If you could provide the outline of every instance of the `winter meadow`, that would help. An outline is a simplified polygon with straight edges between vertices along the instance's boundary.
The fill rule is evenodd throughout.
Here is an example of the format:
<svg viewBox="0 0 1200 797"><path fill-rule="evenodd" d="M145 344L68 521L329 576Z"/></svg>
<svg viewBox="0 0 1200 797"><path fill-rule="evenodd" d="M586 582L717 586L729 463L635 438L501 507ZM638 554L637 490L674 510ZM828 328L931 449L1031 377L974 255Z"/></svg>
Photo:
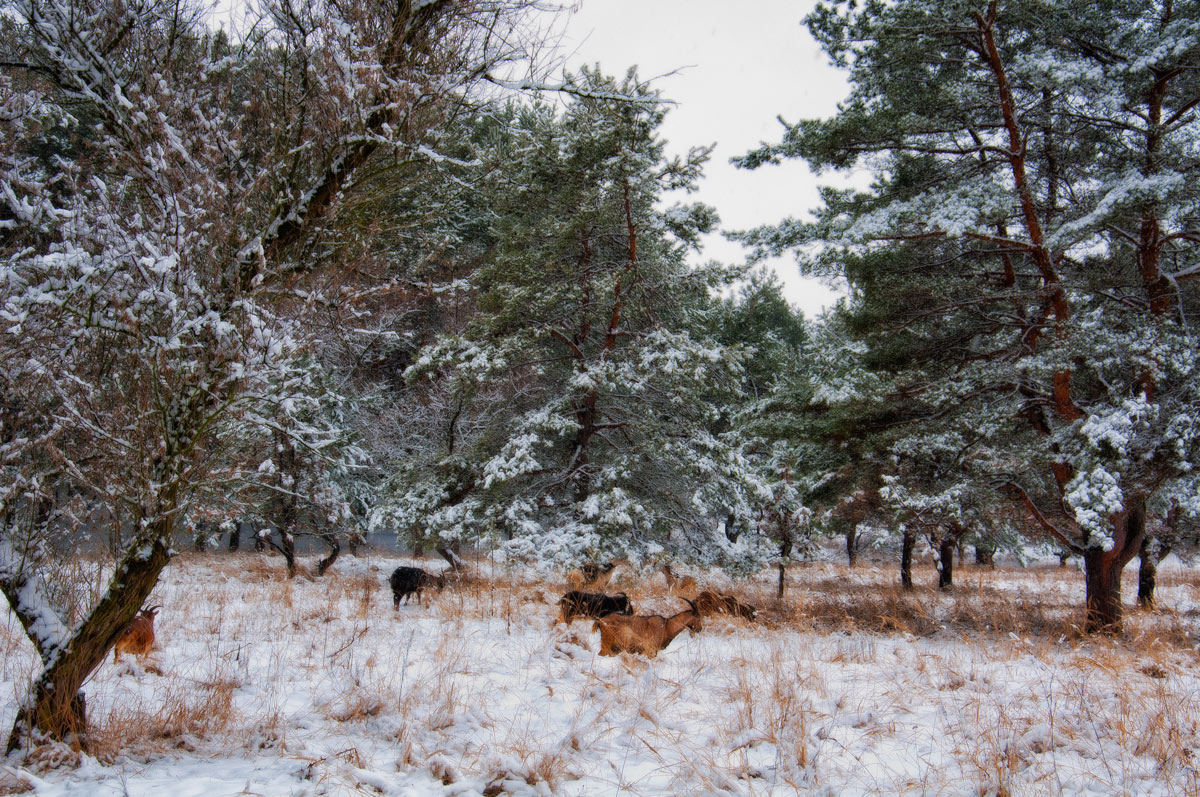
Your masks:
<svg viewBox="0 0 1200 797"><path fill-rule="evenodd" d="M1200 0L832 0L797 9L797 31L847 77L849 93L830 116L780 102L777 135L733 159L748 174L794 161L829 179L815 208L781 204L774 224L733 230L694 196L713 153L711 130L667 142L660 129L675 103L632 64L570 65L555 47L555 25L572 12L538 0L263 0L216 8L190 0L0 0L0 588L8 605L0 628L0 793L132 795L503 794L1200 794L1200 367ZM837 304L810 318L786 301L771 262L839 289ZM703 241L718 232L744 245L740 263L707 259Z"/></svg>

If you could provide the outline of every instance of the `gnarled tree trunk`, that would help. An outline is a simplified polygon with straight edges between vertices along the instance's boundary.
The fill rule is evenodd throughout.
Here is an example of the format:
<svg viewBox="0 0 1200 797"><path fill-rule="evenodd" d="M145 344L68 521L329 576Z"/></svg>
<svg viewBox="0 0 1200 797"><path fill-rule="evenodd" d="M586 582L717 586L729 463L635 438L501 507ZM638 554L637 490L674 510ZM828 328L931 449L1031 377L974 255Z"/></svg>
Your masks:
<svg viewBox="0 0 1200 797"><path fill-rule="evenodd" d="M436 549L437 553L445 559L449 564L452 571L457 574L464 570L465 564L459 555L460 547L457 542L448 547L439 545Z"/></svg>
<svg viewBox="0 0 1200 797"><path fill-rule="evenodd" d="M1157 566L1171 550L1171 546L1164 543L1157 537L1147 534L1143 540L1139 553L1138 604L1145 608L1152 608L1155 604L1155 592L1157 576Z"/></svg>
<svg viewBox="0 0 1200 797"><path fill-rule="evenodd" d="M149 545L130 547L130 553L118 565L105 595L60 648L42 651L47 666L32 686L31 693L19 710L8 740L6 752L10 753L32 738L45 737L61 740L76 738L82 745L86 731L85 701L81 689L84 682L101 663L143 604L157 583L159 575L170 559L168 541L171 530L171 519L163 518ZM20 611L21 603L9 600L15 611Z"/></svg>
<svg viewBox="0 0 1200 797"><path fill-rule="evenodd" d="M1115 634L1122 630L1123 612L1121 597L1121 575L1124 568L1140 550L1145 533L1146 510L1144 498L1129 501L1126 509L1113 516L1114 535L1112 549L1107 551L1097 547L1088 548L1084 554L1086 589L1086 617L1085 630L1089 633L1097 632Z"/></svg>
<svg viewBox="0 0 1200 797"><path fill-rule="evenodd" d="M329 554L325 557L321 559L317 566L317 576L323 576L328 569L333 565L339 556L340 552L340 542L337 536L333 533L321 534L322 540L329 546L330 550Z"/></svg>

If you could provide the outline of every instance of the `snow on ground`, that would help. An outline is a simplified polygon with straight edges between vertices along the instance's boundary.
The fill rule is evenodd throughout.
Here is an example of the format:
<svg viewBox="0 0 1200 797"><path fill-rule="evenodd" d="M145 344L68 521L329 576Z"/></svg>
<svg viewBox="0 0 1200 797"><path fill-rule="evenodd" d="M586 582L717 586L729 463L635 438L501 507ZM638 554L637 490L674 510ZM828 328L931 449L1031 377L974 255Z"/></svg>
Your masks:
<svg viewBox="0 0 1200 797"><path fill-rule="evenodd" d="M481 578L394 613L386 579L400 557L343 558L326 579L285 581L279 560L246 555L183 556L169 567L155 594L159 651L151 662L106 662L86 687L94 730L92 755L46 747L3 769L0 792L26 784L40 795L605 794L1197 794L1200 783L1193 752L1200 743L1200 680L1197 676L1197 580L1185 569L1162 574L1161 613L1132 615L1124 641L1083 640L1069 630L1079 611L1083 577L1074 571L961 571L955 596L938 596L926 587L907 597L891 587L894 570L821 564L792 569L789 603L772 606L773 572L737 590L762 606L761 625L712 618L700 635L683 634L655 659L598 657L598 636L581 620L568 630L552 625L560 585ZM34 667L33 654L11 616L0 635L1 722L9 724ZM624 582L640 613L673 611L684 605L653 580ZM1011 597L1045 595L1059 610L1043 613Z"/></svg>

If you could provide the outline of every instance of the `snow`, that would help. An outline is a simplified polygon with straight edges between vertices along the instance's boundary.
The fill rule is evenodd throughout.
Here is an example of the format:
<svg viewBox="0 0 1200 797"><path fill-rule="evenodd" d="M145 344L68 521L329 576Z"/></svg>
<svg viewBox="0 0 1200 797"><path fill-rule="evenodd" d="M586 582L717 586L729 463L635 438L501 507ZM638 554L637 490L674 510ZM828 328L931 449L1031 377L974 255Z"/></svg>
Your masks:
<svg viewBox="0 0 1200 797"><path fill-rule="evenodd" d="M69 637L69 631L48 597L45 584L40 573L36 571L26 574L23 578L17 575L25 564L23 556L15 550L9 540L0 538L0 575L6 580L13 580L19 605L26 616L32 618L28 632L38 639L46 662L51 661L65 645Z"/></svg>
<svg viewBox="0 0 1200 797"><path fill-rule="evenodd" d="M599 657L589 623L552 626L560 584L485 580L435 593L422 605L393 610L384 580L401 559L342 557L329 579L285 581L279 560L246 555L183 557L169 567L152 600L165 606L157 621L159 675L147 664L105 662L86 687L99 750L69 766L39 768L33 760L9 766L9 774L26 777L38 795L477 794L489 787L517 794L631 794L944 793L1185 794L1200 786L1197 770L1181 752L1196 746L1200 680L1187 647L1150 650L1103 641L1070 642L1011 634L819 632L768 607L769 577L733 588L754 597L772 618L760 626L710 618L701 634L683 634L655 659ZM851 571L818 564L792 570L793 590L837 578L848 602L895 574L868 568ZM1082 578L1068 570L1049 588L1041 575L999 571L986 588L1017 593L1041 583L1048 601L1081 602ZM34 656L10 616L3 640L3 693L20 694ZM682 603L647 580L622 582L641 613L671 611ZM1194 580L1167 575L1161 582L1163 604L1189 615L1199 603ZM973 601L979 571L964 571L964 600ZM0 722L11 722L16 703L6 701Z"/></svg>

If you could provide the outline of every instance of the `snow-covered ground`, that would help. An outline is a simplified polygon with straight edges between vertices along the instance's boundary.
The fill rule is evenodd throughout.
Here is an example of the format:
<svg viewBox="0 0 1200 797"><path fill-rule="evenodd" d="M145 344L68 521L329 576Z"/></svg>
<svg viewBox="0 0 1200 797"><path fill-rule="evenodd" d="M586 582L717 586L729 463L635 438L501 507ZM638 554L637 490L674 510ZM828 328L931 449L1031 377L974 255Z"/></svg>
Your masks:
<svg viewBox="0 0 1200 797"><path fill-rule="evenodd" d="M923 586L910 598L893 589L894 569L816 564L792 569L787 604L773 605L773 573L734 589L761 605L761 624L711 619L699 635L684 634L655 659L598 657L598 637L583 620L567 630L552 625L561 584L482 578L394 612L385 579L400 557L342 558L326 579L285 581L280 560L244 555L183 556L169 567L155 595L159 652L150 663L106 662L86 687L94 728L91 756L48 746L0 770L0 794L31 787L43 795L557 794L1164 794L1200 794L1200 679L1198 672L1200 578L1179 568L1162 573L1159 613L1131 613L1129 634L1122 641L1083 640L1069 629L1078 618L1083 579L1075 570L960 571L955 596L940 596ZM11 617L0 635L5 728L34 668L34 655ZM673 611L684 605L656 580L624 582L640 613Z"/></svg>

